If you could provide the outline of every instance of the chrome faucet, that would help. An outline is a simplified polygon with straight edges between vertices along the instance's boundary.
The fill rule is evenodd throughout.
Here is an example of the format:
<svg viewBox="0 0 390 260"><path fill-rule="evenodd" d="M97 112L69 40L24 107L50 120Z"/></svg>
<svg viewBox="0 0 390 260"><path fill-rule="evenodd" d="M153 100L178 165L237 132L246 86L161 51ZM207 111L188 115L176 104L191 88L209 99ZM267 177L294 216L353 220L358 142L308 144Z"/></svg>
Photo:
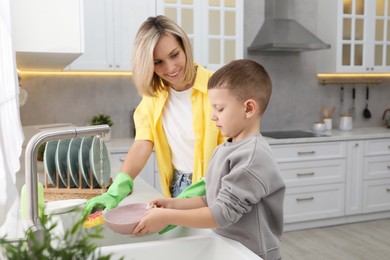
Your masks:
<svg viewBox="0 0 390 260"><path fill-rule="evenodd" d="M45 142L53 140L58 140L66 138L83 137L104 134L109 132L110 128L108 125L99 125L93 126L77 127L43 131L36 134L31 138L27 145L25 153L25 167L26 197L26 217L25 221L26 229L26 233L30 231L35 233L37 241L43 241L43 228L39 218L38 209L38 184L37 161L36 159L39 146Z"/></svg>

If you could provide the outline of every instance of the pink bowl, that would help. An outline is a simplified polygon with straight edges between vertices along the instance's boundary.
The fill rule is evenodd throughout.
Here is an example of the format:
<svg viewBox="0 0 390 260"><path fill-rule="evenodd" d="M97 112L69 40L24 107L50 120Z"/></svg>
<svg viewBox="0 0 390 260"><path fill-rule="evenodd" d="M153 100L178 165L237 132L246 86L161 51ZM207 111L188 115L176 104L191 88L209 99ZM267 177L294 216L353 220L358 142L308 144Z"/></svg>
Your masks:
<svg viewBox="0 0 390 260"><path fill-rule="evenodd" d="M127 235L131 235L134 229L138 224L148 209L148 203L133 203L135 204L130 204L118 207L111 210L106 213L104 217L105 219L105 224L112 230L117 233Z"/></svg>

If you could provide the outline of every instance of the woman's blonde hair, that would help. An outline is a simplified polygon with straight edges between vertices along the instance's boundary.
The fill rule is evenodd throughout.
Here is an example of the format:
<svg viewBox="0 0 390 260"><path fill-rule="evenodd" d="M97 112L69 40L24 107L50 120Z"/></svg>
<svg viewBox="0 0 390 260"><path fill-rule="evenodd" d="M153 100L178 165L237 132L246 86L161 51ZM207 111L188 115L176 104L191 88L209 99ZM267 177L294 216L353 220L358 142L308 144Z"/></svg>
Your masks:
<svg viewBox="0 0 390 260"><path fill-rule="evenodd" d="M137 33L133 47L132 60L133 80L140 95L152 96L156 96L159 91L165 90L169 87L169 83L158 76L154 71L154 59L153 54L155 47L160 39L164 36L171 35L176 39L186 55L186 62L184 75L184 84L188 84L193 81L196 72L192 52L191 45L187 35L180 26L165 16L160 15L155 17L150 17L142 24Z"/></svg>

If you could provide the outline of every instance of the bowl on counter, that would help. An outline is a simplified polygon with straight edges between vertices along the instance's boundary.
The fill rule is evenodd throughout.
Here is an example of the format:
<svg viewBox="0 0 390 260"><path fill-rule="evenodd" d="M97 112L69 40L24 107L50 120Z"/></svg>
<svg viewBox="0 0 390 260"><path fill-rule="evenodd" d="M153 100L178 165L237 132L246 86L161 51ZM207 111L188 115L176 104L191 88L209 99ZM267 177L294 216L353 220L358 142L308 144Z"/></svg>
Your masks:
<svg viewBox="0 0 390 260"><path fill-rule="evenodd" d="M318 132L322 132L326 130L326 126L324 122L322 121L317 121L319 122L314 122L312 128L313 131Z"/></svg>

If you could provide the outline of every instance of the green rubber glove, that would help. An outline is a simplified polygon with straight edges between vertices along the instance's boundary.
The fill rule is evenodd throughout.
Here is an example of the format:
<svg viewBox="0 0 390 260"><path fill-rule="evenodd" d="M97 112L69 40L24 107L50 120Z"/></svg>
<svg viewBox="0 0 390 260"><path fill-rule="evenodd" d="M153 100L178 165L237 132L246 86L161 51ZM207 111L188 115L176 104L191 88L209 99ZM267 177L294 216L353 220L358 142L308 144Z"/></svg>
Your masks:
<svg viewBox="0 0 390 260"><path fill-rule="evenodd" d="M105 212L118 206L121 201L132 192L133 188L133 180L127 173L119 172L115 178L113 183L110 186L106 193L98 196L87 201L84 210L84 216L88 215L95 209L104 209Z"/></svg>
<svg viewBox="0 0 390 260"><path fill-rule="evenodd" d="M177 197L178 198L190 198L198 196L202 196L206 194L205 181L202 177L198 182L192 184L182 191ZM160 235L165 233L175 228L177 226L175 225L170 225L168 226L159 232Z"/></svg>

